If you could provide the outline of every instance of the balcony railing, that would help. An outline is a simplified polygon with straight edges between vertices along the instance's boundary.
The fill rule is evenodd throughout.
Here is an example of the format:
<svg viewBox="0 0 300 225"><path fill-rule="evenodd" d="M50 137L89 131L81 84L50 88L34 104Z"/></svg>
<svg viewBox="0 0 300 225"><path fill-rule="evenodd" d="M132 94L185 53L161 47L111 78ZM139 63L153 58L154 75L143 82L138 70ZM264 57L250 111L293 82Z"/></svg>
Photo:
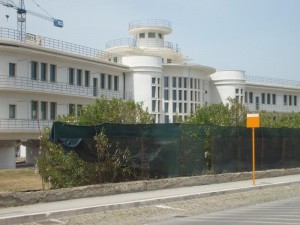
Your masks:
<svg viewBox="0 0 300 225"><path fill-rule="evenodd" d="M136 40L131 38L120 38L122 39L118 39L110 41L106 43L106 49L115 47L120 46L129 46L136 47Z"/></svg>
<svg viewBox="0 0 300 225"><path fill-rule="evenodd" d="M177 44L175 46L172 42L166 41L163 42L163 46L159 46L162 45L162 42L158 42L158 41L154 39L155 40L147 40L147 42L143 42L140 47L155 47L159 47L165 49L169 49L179 53L181 53L181 49L179 48ZM118 39L110 41L106 43L106 49L116 47L125 46L134 47L138 47L140 46L137 46L137 42L136 39L128 38L121 38L123 39Z"/></svg>
<svg viewBox="0 0 300 225"><path fill-rule="evenodd" d="M76 54L81 56L93 58L98 60L102 60L109 61L117 63L121 63L121 57L118 55L84 46L71 43L50 38L27 33L26 36L25 43L42 47L55 50L66 53ZM19 42L18 33L16 30L5 28L0 28L0 40L7 40Z"/></svg>
<svg viewBox="0 0 300 225"><path fill-rule="evenodd" d="M40 120L22 119L2 119L4 118L0 119L0 130L6 130L25 131L34 131L38 132L39 131L45 127L52 127L53 121L51 120Z"/></svg>
<svg viewBox="0 0 300 225"><path fill-rule="evenodd" d="M69 83L57 82L44 81L38 80L33 80L26 77L11 77L3 75L0 75L0 89L16 90L47 93L62 95L61 94L72 96L89 97L93 97L104 96L108 98L120 98L126 100L132 99L133 97L132 92L129 92L121 90L117 91L113 90L101 89L98 87L90 87L92 86L87 87L80 85L70 85Z"/></svg>
<svg viewBox="0 0 300 225"><path fill-rule="evenodd" d="M157 27L169 29L173 29L171 27L171 22L167 20L157 19L148 19L146 20L137 20L129 22L129 30L138 28L147 27Z"/></svg>

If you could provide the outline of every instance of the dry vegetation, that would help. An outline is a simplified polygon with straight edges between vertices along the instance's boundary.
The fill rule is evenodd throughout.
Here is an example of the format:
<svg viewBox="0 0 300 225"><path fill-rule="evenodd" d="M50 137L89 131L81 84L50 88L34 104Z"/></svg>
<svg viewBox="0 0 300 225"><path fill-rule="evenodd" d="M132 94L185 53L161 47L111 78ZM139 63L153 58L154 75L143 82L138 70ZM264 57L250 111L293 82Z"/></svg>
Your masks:
<svg viewBox="0 0 300 225"><path fill-rule="evenodd" d="M39 175L36 171L35 168L19 168L17 169L0 169L0 192L7 192L24 191L35 190L39 190L43 189L42 185L42 181Z"/></svg>

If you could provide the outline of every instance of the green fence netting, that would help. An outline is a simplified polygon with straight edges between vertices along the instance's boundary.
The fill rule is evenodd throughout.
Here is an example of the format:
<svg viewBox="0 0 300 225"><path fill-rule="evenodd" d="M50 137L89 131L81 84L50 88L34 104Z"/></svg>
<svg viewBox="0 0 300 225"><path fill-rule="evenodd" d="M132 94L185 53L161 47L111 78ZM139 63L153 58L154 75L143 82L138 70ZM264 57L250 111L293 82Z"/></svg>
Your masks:
<svg viewBox="0 0 300 225"><path fill-rule="evenodd" d="M94 126L82 126L70 125L59 122L55 122L52 128L51 139L57 143L61 143L66 151L75 150L83 160L90 162L95 162L97 158L97 152L95 146L94 136L103 130L113 145L117 145L121 148L130 150L135 169L144 177L149 176L153 178L200 175L204 171L211 170L216 173L225 172L252 171L252 134L251 129L243 127L226 127L202 125L172 124L139 124L135 125L115 124L102 124ZM278 128L256 128L255 133L256 165L257 170L273 169L278 168L288 168L300 166L300 129Z"/></svg>

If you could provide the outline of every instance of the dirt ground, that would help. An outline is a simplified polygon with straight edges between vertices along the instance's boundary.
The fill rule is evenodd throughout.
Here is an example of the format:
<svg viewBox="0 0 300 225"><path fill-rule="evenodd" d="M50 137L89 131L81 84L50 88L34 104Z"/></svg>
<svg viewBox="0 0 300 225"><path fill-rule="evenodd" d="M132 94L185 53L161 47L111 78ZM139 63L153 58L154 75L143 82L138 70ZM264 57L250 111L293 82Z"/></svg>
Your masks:
<svg viewBox="0 0 300 225"><path fill-rule="evenodd" d="M42 185L42 181L39 175L36 171L35 168L18 168L16 169L1 169L0 172L0 192L7 192L24 191L39 190L43 189Z"/></svg>

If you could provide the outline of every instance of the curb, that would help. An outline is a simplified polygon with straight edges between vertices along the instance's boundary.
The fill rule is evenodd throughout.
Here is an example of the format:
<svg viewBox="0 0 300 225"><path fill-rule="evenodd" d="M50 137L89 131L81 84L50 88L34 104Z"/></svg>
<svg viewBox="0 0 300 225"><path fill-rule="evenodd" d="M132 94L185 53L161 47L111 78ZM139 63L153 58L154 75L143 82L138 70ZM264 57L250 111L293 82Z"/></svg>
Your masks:
<svg viewBox="0 0 300 225"><path fill-rule="evenodd" d="M182 201L191 200L197 198L202 198L216 196L222 196L220 195L239 193L250 191L266 189L272 187L280 187L289 185L294 184L300 184L300 180L296 181L292 181L273 184L263 184L258 186L246 187L231 189L227 189L219 191L207 192L188 194L184 195L180 195L158 198L147 199L143 200L126 202L111 204L101 205L90 207L86 207L78 208L67 210L60 210L33 214L29 214L18 216L0 218L0 225L9 225L34 222L60 218L65 217L78 215L83 214L94 213L112 210L126 209L129 208L147 206L158 204L164 204L173 202L178 201Z"/></svg>

